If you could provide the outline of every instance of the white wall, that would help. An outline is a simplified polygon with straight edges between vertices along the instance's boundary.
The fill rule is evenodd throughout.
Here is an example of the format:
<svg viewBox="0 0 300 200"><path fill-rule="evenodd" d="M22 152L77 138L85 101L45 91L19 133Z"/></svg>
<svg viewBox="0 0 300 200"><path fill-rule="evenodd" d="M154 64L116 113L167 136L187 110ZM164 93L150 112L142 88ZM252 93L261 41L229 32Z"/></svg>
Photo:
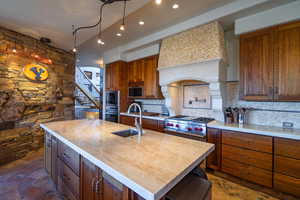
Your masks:
<svg viewBox="0 0 300 200"><path fill-rule="evenodd" d="M300 1L298 0L297 1L281 6L262 12L247 17L241 18L235 21L235 34L239 35L240 34L248 32L267 27L273 26L279 24L284 23L295 20L300 19Z"/></svg>

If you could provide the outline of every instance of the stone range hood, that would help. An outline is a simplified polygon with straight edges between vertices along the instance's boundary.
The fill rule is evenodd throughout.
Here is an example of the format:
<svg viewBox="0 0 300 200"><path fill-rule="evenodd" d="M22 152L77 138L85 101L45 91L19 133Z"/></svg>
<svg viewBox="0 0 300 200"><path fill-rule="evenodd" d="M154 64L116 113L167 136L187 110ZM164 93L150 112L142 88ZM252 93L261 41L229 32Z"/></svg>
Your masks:
<svg viewBox="0 0 300 200"><path fill-rule="evenodd" d="M210 113L215 112L222 113L223 107L226 99L224 89L225 91L226 69L226 56L224 36L224 32L221 26L218 22L212 22L170 37L163 40L161 46L158 66L160 82L163 94L166 100L166 107L168 108L171 115L183 114L178 107L177 98L182 98L176 90L173 83L186 80L193 80L209 83L209 93L211 97L211 106ZM200 115L205 117L203 113L198 112ZM215 117L210 115L206 117Z"/></svg>

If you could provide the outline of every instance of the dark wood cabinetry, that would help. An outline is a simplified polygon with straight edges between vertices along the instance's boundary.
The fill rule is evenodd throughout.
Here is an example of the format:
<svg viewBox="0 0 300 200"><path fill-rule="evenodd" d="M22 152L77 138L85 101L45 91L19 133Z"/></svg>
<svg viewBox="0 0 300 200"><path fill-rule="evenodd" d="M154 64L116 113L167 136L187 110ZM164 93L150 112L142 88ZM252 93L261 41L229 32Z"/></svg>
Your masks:
<svg viewBox="0 0 300 200"><path fill-rule="evenodd" d="M208 127L207 136L207 141L216 145L215 147L215 151L208 156L207 163L207 167L215 170L219 170L223 172L250 182L254 183L299 197L300 197L300 141L260 135L249 133L209 128Z"/></svg>
<svg viewBox="0 0 300 200"><path fill-rule="evenodd" d="M277 190L295 195L300 197L300 192L299 187L300 189L300 141L290 140L291 139L274 138L274 154L275 152L274 159L274 188Z"/></svg>
<svg viewBox="0 0 300 200"><path fill-rule="evenodd" d="M215 144L215 149L207 158L207 167L212 169L219 170L221 169L221 133L222 135L221 130L217 129L208 128L207 133L207 142Z"/></svg>
<svg viewBox="0 0 300 200"><path fill-rule="evenodd" d="M243 133L231 131L222 130L222 171L224 172L258 184L269 187L273 186L272 179L273 181L273 138L271 137L252 134Z"/></svg>
<svg viewBox="0 0 300 200"><path fill-rule="evenodd" d="M124 112L127 110L128 102L128 97L127 99L128 93L128 86L127 88L128 76L127 63L123 61L118 61L107 65L105 69L105 86L106 90L119 91L120 91L120 112Z"/></svg>
<svg viewBox="0 0 300 200"><path fill-rule="evenodd" d="M241 97L245 100L270 101L274 100L273 99L273 80L274 76L273 71L273 35L270 29L260 31L242 36L240 38L240 69Z"/></svg>
<svg viewBox="0 0 300 200"><path fill-rule="evenodd" d="M240 38L240 95L242 99L252 101L300 101L300 25L300 21L291 23L270 28L243 35Z"/></svg>
<svg viewBox="0 0 300 200"><path fill-rule="evenodd" d="M101 170L85 158L81 158L81 199L84 200L86 199L91 200L104 200L102 197L102 187L102 174Z"/></svg>
<svg viewBox="0 0 300 200"><path fill-rule="evenodd" d="M50 135L49 133L45 133L45 167L50 176L57 187L58 190L65 199L72 200L143 200L138 195L104 172L90 161L80 155L70 147L60 141L55 137Z"/></svg>
<svg viewBox="0 0 300 200"><path fill-rule="evenodd" d="M132 61L127 63L122 61L118 61L107 65L106 68L106 90L120 90L121 102L121 110L122 112L126 111L129 102L128 98L128 87L143 87L143 95L137 98L152 99L164 99L159 84L159 76L157 68L158 68L158 55L155 55L144 58Z"/></svg>
<svg viewBox="0 0 300 200"><path fill-rule="evenodd" d="M148 129L160 132L164 132L164 121L157 120L151 119L142 119L142 126L144 129ZM121 115L120 118L120 123L123 124L130 126L134 126L135 122L135 117Z"/></svg>
<svg viewBox="0 0 300 200"><path fill-rule="evenodd" d="M158 99L163 99L163 97L160 86L159 85L159 73L157 69L158 67L158 56L150 56L152 57L145 58L144 65L144 83L145 81L144 88L144 98L148 98L153 99L153 98Z"/></svg>
<svg viewBox="0 0 300 200"><path fill-rule="evenodd" d="M300 101L300 21L279 26L275 28L274 38L275 38L274 64L275 80L274 78L275 94L275 99L283 101Z"/></svg>

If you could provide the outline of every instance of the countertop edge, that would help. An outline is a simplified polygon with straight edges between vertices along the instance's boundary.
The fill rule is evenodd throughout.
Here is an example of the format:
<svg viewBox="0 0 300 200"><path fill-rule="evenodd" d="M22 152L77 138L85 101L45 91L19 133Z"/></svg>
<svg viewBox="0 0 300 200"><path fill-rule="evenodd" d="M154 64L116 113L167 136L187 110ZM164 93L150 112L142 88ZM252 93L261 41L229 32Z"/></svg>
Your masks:
<svg viewBox="0 0 300 200"><path fill-rule="evenodd" d="M150 119L154 120L163 121L167 118L168 118L168 116L164 117L154 116L148 116L142 115L142 118L145 119ZM132 114L128 113L121 112L120 115L123 116L135 117L139 117L139 115Z"/></svg>
<svg viewBox="0 0 300 200"><path fill-rule="evenodd" d="M300 129L299 131L299 135L298 135L288 132L292 130L288 130L288 128L286 131L282 130L283 131L270 130L262 130L258 129L245 127L233 127L229 125L224 124L223 122L214 121L207 124L208 129L209 128L214 128L228 130L242 132L253 134L268 136L284 138L287 139L300 140ZM266 129L269 128L273 128L271 127L270 127L261 126L262 129L265 127ZM274 127L274 129L278 128L279 129L278 127ZM253 125L255 126L259 126L260 125Z"/></svg>
<svg viewBox="0 0 300 200"><path fill-rule="evenodd" d="M168 184L164 187L154 193L151 192L146 189L140 185L131 180L116 170L112 168L108 165L96 158L81 148L77 146L68 140L66 139L58 133L50 129L44 124L40 124L41 129L42 128L73 149L78 153L100 168L108 174L133 191L142 197L147 200L158 200L161 198L177 184L181 181L183 177L184 177L205 159L210 153L214 151L215 147L216 146L213 146L205 153L196 160L186 169L179 174Z"/></svg>
<svg viewBox="0 0 300 200"><path fill-rule="evenodd" d="M55 132L50 129L45 125L40 123L40 127L44 129L48 132L53 135L73 149L78 153L84 157L111 176L135 192L139 195L147 200L156 200L155 195L133 181L129 179L120 173L99 160L87 152L83 150Z"/></svg>
<svg viewBox="0 0 300 200"><path fill-rule="evenodd" d="M215 144L212 148L198 159L188 168L176 177L174 179L171 183L164 188L164 191L160 191L155 195L155 199L160 199L169 191L176 185L190 172L206 158L207 158L207 156L215 150Z"/></svg>

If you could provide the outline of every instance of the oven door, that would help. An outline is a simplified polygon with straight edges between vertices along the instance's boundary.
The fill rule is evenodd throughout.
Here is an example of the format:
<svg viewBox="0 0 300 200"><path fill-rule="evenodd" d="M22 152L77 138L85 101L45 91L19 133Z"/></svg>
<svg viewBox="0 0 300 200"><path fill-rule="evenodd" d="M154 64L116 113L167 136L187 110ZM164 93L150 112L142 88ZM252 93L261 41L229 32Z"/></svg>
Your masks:
<svg viewBox="0 0 300 200"><path fill-rule="evenodd" d="M106 94L106 105L118 105L118 92L116 91L108 91Z"/></svg>
<svg viewBox="0 0 300 200"><path fill-rule="evenodd" d="M179 132L165 128L165 130L164 128L165 133L172 135L186 138L200 141L205 142L207 142L207 138L205 136L201 136L194 134L187 133L181 132Z"/></svg>
<svg viewBox="0 0 300 200"><path fill-rule="evenodd" d="M143 95L143 87L130 87L129 90L128 96L131 97L142 97Z"/></svg>

